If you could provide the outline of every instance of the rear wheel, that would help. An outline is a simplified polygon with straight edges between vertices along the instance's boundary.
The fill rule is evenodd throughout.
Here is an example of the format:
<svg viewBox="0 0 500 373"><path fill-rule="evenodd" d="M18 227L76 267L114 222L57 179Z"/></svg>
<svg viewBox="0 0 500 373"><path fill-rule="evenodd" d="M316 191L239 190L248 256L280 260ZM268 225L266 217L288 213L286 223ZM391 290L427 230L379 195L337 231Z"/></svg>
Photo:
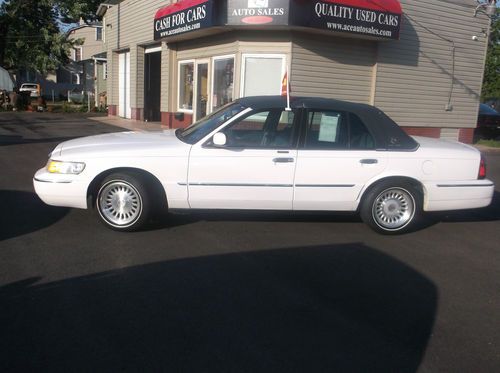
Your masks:
<svg viewBox="0 0 500 373"><path fill-rule="evenodd" d="M96 200L96 208L102 222L107 226L115 230L124 231L134 231L143 227L147 220L150 210L150 203L146 188L142 179L138 176L126 174L112 174L104 179L99 189Z"/></svg>
<svg viewBox="0 0 500 373"><path fill-rule="evenodd" d="M386 181L379 184L372 188L367 194L363 200L361 208L361 216L364 222L377 232L385 234L399 234L407 232L415 228L421 215L422 197L421 192L415 187L409 183L405 182Z"/></svg>

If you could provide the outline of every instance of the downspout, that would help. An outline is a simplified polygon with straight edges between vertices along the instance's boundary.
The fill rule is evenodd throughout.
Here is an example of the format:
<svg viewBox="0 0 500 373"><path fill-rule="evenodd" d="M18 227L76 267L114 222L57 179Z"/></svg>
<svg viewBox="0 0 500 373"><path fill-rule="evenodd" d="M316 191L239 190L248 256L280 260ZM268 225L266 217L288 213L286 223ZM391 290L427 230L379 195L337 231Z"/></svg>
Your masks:
<svg viewBox="0 0 500 373"><path fill-rule="evenodd" d="M117 8L117 49L120 49L120 40L121 20L121 3L118 3Z"/></svg>
<svg viewBox="0 0 500 373"><path fill-rule="evenodd" d="M97 61L95 57L92 57L92 58L94 62L94 107L98 107L97 102L97 92L98 88L97 86L98 76Z"/></svg>

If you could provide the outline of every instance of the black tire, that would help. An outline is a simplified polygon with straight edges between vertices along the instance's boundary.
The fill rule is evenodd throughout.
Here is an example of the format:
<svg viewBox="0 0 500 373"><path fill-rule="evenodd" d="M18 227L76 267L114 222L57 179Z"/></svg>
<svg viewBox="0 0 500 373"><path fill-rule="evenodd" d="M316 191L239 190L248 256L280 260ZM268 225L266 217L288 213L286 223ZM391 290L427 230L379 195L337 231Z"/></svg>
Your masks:
<svg viewBox="0 0 500 373"><path fill-rule="evenodd" d="M99 188L95 202L95 206L101 221L104 225L114 230L121 231L136 231L144 227L150 215L151 209L151 200L144 181L139 175L135 175L124 173L118 173L110 175L103 180Z"/></svg>
<svg viewBox="0 0 500 373"><path fill-rule="evenodd" d="M418 225L421 219L423 202L422 192L415 185L403 180L388 180L381 182L370 188L364 197L361 204L360 213L362 220L374 230L379 233L388 235L403 234L414 230Z"/></svg>

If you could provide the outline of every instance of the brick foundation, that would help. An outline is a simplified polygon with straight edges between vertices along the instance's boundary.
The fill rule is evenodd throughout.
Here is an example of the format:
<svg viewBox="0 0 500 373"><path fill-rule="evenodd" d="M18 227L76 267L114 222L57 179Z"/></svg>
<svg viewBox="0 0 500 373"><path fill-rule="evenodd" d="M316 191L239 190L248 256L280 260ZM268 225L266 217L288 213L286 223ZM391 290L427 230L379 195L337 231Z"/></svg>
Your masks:
<svg viewBox="0 0 500 373"><path fill-rule="evenodd" d="M410 135L415 136L420 136L434 138L441 138L441 128L429 127L402 127L405 132ZM460 128L459 131L459 141L463 143L469 144L473 143L474 132L474 128Z"/></svg>
<svg viewBox="0 0 500 373"><path fill-rule="evenodd" d="M117 116L117 105L108 105L108 115L111 116Z"/></svg>
<svg viewBox="0 0 500 373"><path fill-rule="evenodd" d="M131 118L132 120L136 120L143 121L144 119L143 113L143 109L141 108L131 108Z"/></svg>
<svg viewBox="0 0 500 373"><path fill-rule="evenodd" d="M179 128L183 128L188 127L191 123L192 125L193 116L192 114L184 113L184 120L180 121L176 119L175 118L175 113L167 112L162 112L161 115L161 122L162 126L173 129Z"/></svg>
<svg viewBox="0 0 500 373"><path fill-rule="evenodd" d="M459 130L459 140L460 142L468 144L472 144L474 139L474 128L463 128Z"/></svg>
<svg viewBox="0 0 500 373"><path fill-rule="evenodd" d="M415 136L420 136L434 138L440 138L441 136L441 128L425 127L402 127L402 128L408 135Z"/></svg>

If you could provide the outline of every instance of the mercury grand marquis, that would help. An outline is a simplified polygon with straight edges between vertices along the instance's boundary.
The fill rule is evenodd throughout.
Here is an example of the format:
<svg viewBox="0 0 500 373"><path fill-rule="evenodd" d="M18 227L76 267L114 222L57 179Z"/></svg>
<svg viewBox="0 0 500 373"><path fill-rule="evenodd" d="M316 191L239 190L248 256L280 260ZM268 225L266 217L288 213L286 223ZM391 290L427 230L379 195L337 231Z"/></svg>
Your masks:
<svg viewBox="0 0 500 373"><path fill-rule="evenodd" d="M395 234L414 229L424 212L479 208L490 205L494 191L494 183L486 178L486 166L480 152L473 147L456 142L409 136L392 120L380 110L372 106L321 98L293 98L289 108L284 97L249 97L236 100L187 128L157 132L124 132L80 138L61 143L51 153L47 165L34 174L34 187L40 198L49 205L86 209L95 208L101 221L114 230L129 231L141 229L157 209L238 209L306 211L357 211L365 223L380 233Z"/></svg>

